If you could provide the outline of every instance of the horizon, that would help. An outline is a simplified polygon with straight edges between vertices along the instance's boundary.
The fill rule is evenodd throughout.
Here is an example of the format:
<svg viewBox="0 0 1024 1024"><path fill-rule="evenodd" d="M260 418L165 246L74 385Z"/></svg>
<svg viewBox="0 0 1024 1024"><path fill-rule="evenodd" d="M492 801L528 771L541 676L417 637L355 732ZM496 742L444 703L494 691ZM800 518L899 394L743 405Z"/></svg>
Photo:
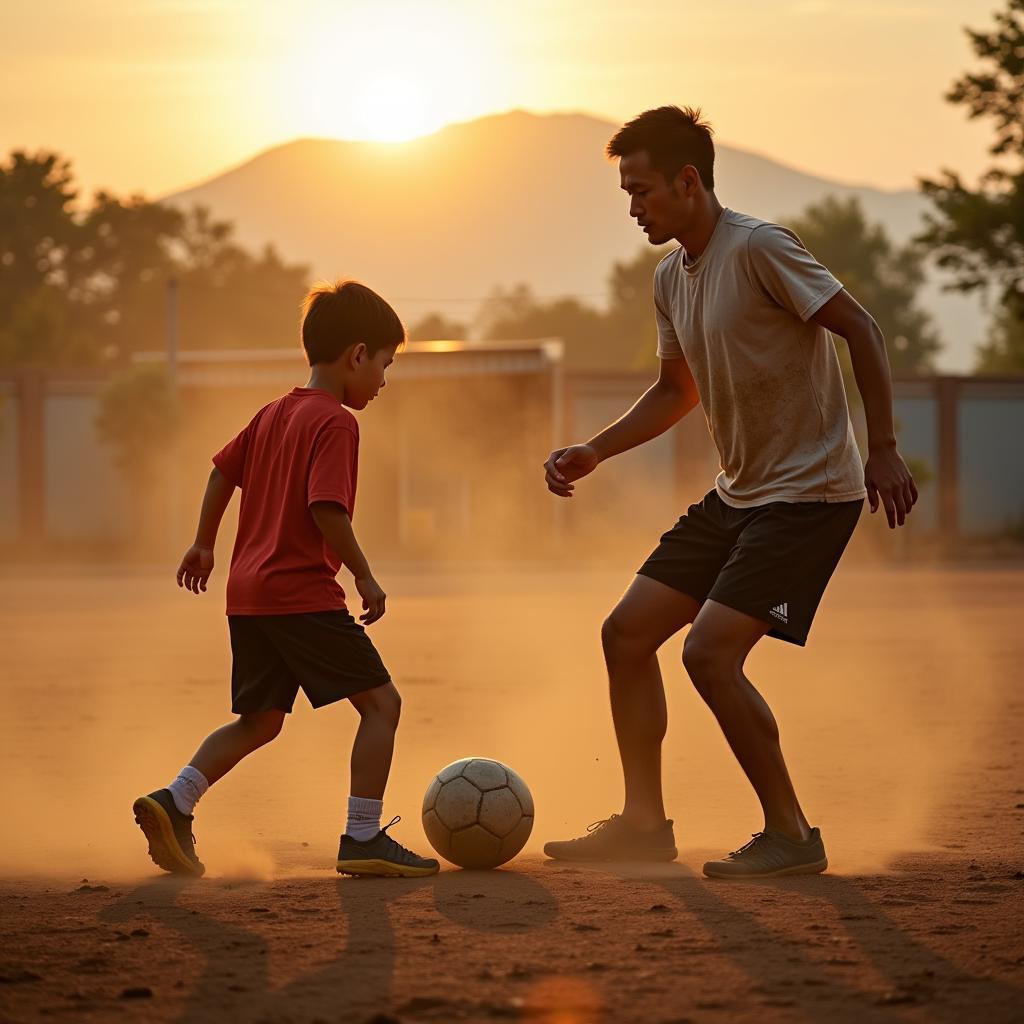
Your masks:
<svg viewBox="0 0 1024 1024"><path fill-rule="evenodd" d="M85 11L70 0L59 0L45 11L35 8L8 14L7 43L0 46L0 145L5 156L15 149L56 151L70 160L84 196L102 187L116 194L165 195L195 186L269 149L305 138L392 143L423 139L455 124L522 110L538 116L577 114L618 124L646 108L669 102L700 105L717 130L716 141L820 178L887 191L915 190L917 179L949 167L972 179L988 163L986 126L969 120L942 98L955 77L974 65L963 27L982 29L992 23L993 2L865 4L852 11L831 0L793 0L772 6L741 0L710 10L682 12L653 0L643 0L625 13L608 3L584 6L572 0L552 5L530 0L518 12L496 12L459 0L417 5L395 0L381 7L307 0L288 13L268 5L242 7L237 1L152 0L146 6L100 0ZM742 53L745 44L759 58L723 61L722 53ZM841 34L846 60L839 65L831 52Z"/></svg>

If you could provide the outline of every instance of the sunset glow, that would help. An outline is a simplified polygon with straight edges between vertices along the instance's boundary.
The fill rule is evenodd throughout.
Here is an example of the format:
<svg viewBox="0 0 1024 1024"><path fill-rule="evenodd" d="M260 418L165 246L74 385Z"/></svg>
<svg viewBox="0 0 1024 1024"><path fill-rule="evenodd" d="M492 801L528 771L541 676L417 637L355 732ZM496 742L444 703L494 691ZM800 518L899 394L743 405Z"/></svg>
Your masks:
<svg viewBox="0 0 1024 1024"><path fill-rule="evenodd" d="M697 6L645 0L633 3L527 0L513 6L457 0L299 0L289 5L233 0L156 0L140 5L121 0L57 0L47 5L13 5L5 15L0 65L0 147L55 148L71 157L83 187L161 194L185 187L297 136L396 141L423 135L448 125L518 108L536 113L583 112L616 123L650 106L671 102L701 105L714 123L719 141L760 153L817 175L889 188L912 188L917 176L948 165L970 176L984 166L985 129L942 100L953 75L969 57L962 26L987 22L991 0L843 4L830 0L792 0L768 5L752 0ZM835 60L835 41L842 38L844 60Z"/></svg>

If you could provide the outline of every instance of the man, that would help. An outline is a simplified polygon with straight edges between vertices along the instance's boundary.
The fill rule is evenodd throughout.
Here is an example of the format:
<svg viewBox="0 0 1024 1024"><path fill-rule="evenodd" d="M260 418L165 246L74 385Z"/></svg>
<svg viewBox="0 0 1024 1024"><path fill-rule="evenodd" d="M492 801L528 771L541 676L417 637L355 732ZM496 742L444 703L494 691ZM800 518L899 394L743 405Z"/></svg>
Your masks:
<svg viewBox="0 0 1024 1024"><path fill-rule="evenodd" d="M916 486L895 445L891 381L884 340L875 321L787 229L724 209L714 193L712 131L696 110L663 107L643 113L623 127L608 144L608 156L619 160L621 186L630 197L630 213L653 245L680 242L656 268L654 286L660 368L658 379L623 417L587 442L554 451L545 464L547 487L558 496L572 497L575 483L607 459L660 435L701 403L722 462L714 488L667 532L604 624L602 632L612 711L625 781L625 807L579 839L548 843L544 851L556 860L672 860L677 856L671 820L666 820L661 787L661 745L666 729L665 695L656 654L662 643L689 624L682 660L691 679L713 713L764 809L764 828L744 847L703 867L708 877L766 877L824 871L828 864L820 832L809 825L797 799L780 747L778 728L768 705L744 674L744 663L753 646L766 634L803 646L822 594L855 527L866 495L873 512L884 506L890 527L902 526L917 498ZM862 466L849 418L839 364L828 331L845 338L867 418L869 457Z"/></svg>

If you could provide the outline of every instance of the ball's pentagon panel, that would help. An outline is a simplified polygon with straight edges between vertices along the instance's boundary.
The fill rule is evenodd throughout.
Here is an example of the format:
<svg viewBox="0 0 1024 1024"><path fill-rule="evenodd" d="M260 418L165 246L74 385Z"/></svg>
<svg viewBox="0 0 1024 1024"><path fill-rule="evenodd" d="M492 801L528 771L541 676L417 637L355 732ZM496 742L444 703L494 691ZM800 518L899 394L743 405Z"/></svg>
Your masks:
<svg viewBox="0 0 1024 1024"><path fill-rule="evenodd" d="M453 831L473 825L477 820L482 794L472 783L460 776L443 784L434 803L434 810L444 825Z"/></svg>
<svg viewBox="0 0 1024 1024"><path fill-rule="evenodd" d="M502 841L488 832L478 825L474 825L451 835L450 858L455 864L465 868L491 868L502 862Z"/></svg>
<svg viewBox="0 0 1024 1024"><path fill-rule="evenodd" d="M515 794L506 785L501 788L484 793L478 816L479 824L489 832L498 837L504 837L513 831L523 817L521 805Z"/></svg>
<svg viewBox="0 0 1024 1024"><path fill-rule="evenodd" d="M507 786L508 778L506 770L500 763L488 759L473 758L464 768L462 775L484 792Z"/></svg>

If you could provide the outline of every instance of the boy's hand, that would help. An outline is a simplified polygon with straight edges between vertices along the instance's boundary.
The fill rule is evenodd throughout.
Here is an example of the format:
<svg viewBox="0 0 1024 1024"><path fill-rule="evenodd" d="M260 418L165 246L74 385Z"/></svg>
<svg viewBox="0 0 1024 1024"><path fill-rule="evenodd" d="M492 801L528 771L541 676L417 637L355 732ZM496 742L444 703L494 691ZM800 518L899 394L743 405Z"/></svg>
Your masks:
<svg viewBox="0 0 1024 1024"><path fill-rule="evenodd" d="M870 452L865 468L865 481L871 513L877 512L880 503L884 507L890 529L903 525L918 497L916 485L910 472L895 447L883 447Z"/></svg>
<svg viewBox="0 0 1024 1024"><path fill-rule="evenodd" d="M385 606L386 596L383 590L372 576L368 575L354 580L357 589L363 600L364 614L360 616L360 621L367 625L371 624L381 618L385 613Z"/></svg>
<svg viewBox="0 0 1024 1024"><path fill-rule="evenodd" d="M574 489L572 482L592 472L601 460L596 450L590 444L578 444L552 452L545 464L545 481L549 490L554 494L565 497L571 497Z"/></svg>
<svg viewBox="0 0 1024 1024"><path fill-rule="evenodd" d="M214 552L212 548L201 547L194 544L186 552L177 571L177 580L178 586L189 590L196 594L207 589L207 581L214 568Z"/></svg>

